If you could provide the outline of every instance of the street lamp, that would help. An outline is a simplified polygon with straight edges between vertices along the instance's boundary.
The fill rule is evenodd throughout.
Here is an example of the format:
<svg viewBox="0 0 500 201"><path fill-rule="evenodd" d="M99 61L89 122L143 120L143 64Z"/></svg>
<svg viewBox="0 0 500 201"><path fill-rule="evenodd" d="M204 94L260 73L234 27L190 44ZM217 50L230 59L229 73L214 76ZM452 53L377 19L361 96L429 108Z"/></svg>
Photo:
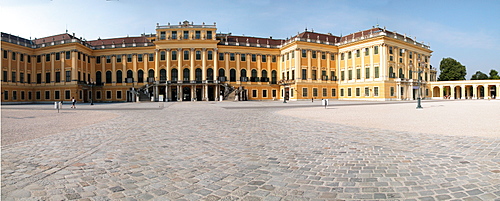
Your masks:
<svg viewBox="0 0 500 201"><path fill-rule="evenodd" d="M88 84L91 88L91 104L89 105L94 105L93 98L94 95L93 90L93 85L94 87L96 83L91 79L90 83L89 81Z"/></svg>
<svg viewBox="0 0 500 201"><path fill-rule="evenodd" d="M420 61L422 60L418 59L418 65L419 63L418 72L418 92L417 105L416 109L423 109L423 107L421 105L421 78L420 74L422 73L422 67L424 64L425 63Z"/></svg>

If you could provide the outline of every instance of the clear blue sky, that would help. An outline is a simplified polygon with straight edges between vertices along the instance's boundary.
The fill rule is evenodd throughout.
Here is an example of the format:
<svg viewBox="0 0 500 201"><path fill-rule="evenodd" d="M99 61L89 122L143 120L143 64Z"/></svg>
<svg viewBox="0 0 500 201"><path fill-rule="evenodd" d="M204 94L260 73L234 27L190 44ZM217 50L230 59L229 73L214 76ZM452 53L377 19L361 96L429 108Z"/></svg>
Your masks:
<svg viewBox="0 0 500 201"><path fill-rule="evenodd" d="M488 74L491 68L500 71L500 62L497 61L500 55L500 1L496 0L467 1L455 0L417 0L413 1L401 0L360 1L352 0L326 0L322 1L288 0L284 1L274 0L193 0L189 1L179 0L0 0L0 31L27 38L37 38L64 33L67 27L70 33L75 32L78 37L94 40L98 38L111 38L129 35L136 36L142 33L154 33L156 23L163 25L169 22L173 24L186 20L199 24L203 22L210 24L217 23L218 32L230 32L236 35L282 38L290 37L307 28L322 33L331 33L339 36L370 28L378 24L382 27L417 38L421 42L429 43L434 52L430 62L437 69L442 58L451 57L457 60L467 67L467 79L478 70Z"/></svg>

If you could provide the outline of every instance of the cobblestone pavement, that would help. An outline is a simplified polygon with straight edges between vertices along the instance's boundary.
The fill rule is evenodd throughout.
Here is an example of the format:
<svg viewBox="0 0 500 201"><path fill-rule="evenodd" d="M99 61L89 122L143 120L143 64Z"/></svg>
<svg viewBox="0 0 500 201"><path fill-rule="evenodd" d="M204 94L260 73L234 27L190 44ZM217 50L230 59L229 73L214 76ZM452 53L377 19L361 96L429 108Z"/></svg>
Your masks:
<svg viewBox="0 0 500 201"><path fill-rule="evenodd" d="M237 108L231 103L199 103L165 103L165 108L156 110L138 108L134 109L108 110L121 116L110 120L53 135L13 144L2 147L2 184L1 197L2 201L15 200L383 200L500 200L500 138L490 138L431 135L376 129L369 129L294 118L275 114L278 108L268 107L257 107ZM131 107L159 107L153 103L141 103Z"/></svg>

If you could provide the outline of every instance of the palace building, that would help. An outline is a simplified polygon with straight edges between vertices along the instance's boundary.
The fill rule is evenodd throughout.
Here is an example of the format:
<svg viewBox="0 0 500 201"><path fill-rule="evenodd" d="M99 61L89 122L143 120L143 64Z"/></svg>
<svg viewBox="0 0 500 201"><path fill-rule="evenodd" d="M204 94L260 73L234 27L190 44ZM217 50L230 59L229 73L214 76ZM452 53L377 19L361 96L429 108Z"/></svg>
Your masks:
<svg viewBox="0 0 500 201"><path fill-rule="evenodd" d="M173 25L156 25L156 33L130 37L100 39L89 41L67 33L31 40L1 32L2 103L30 103L70 101L73 96L80 102L171 101L192 101L247 100L292 100L313 99L366 100L412 100L420 96L424 99L444 97L442 91L452 89L432 84L437 78L436 71L429 65L432 52L428 46L402 34L376 27L344 36L336 36L307 30L290 38L280 39L232 35L231 33L217 33L216 24L195 24L186 21ZM497 94L499 83L491 85L479 85L488 93ZM479 97L472 93L478 90L467 90L463 87L458 89L462 97Z"/></svg>

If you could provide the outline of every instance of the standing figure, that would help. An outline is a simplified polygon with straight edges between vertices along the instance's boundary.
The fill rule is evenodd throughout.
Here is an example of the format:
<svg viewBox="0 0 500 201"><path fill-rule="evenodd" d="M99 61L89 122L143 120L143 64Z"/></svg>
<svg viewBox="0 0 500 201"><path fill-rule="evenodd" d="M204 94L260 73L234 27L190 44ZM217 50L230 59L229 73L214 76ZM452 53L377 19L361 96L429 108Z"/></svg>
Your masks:
<svg viewBox="0 0 500 201"><path fill-rule="evenodd" d="M72 104L71 108L75 108L76 109L75 103L76 105L76 100L73 96L72 98Z"/></svg>

